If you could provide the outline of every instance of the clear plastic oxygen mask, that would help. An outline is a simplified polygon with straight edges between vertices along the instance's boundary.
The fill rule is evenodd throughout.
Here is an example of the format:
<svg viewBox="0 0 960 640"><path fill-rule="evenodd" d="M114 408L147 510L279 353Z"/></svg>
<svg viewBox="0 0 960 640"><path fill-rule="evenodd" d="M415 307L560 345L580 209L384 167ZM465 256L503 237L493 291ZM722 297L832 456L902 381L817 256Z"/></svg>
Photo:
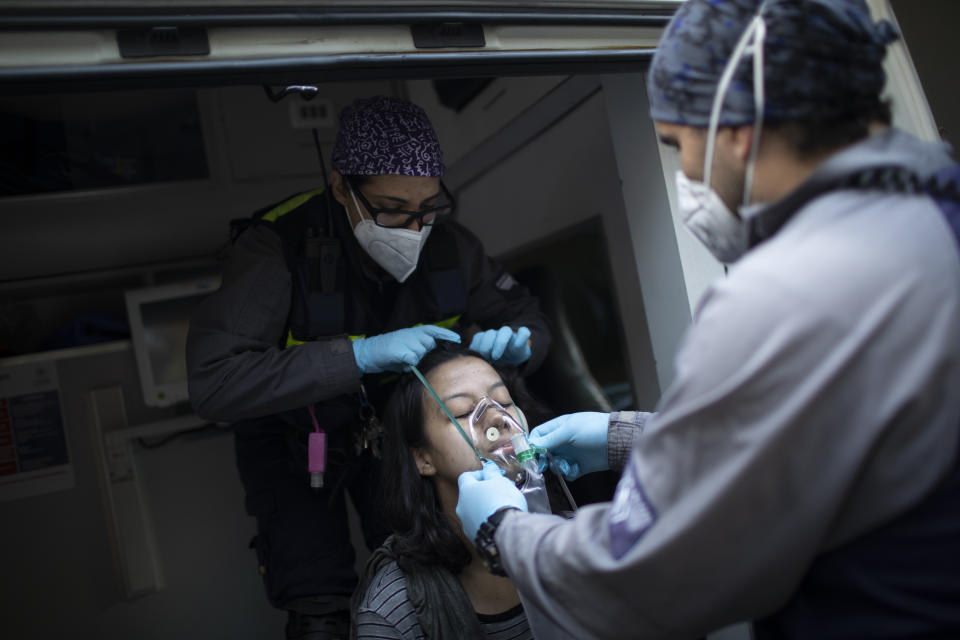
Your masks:
<svg viewBox="0 0 960 640"><path fill-rule="evenodd" d="M505 476L513 482L525 497L529 511L533 513L551 513L544 476L540 470L536 457L536 451L528 442L521 412L515 406L516 417L499 403L487 397L481 398L468 417L466 430L462 427L416 367L410 367L472 449L481 463L492 461L502 470Z"/></svg>
<svg viewBox="0 0 960 640"><path fill-rule="evenodd" d="M481 453L482 457L494 462L524 495L530 512L551 513L544 479L535 456L535 451L528 442L526 430L508 410L492 399L485 397L480 399L470 416L468 421L475 448ZM517 408L516 413L518 419L522 420L522 415Z"/></svg>

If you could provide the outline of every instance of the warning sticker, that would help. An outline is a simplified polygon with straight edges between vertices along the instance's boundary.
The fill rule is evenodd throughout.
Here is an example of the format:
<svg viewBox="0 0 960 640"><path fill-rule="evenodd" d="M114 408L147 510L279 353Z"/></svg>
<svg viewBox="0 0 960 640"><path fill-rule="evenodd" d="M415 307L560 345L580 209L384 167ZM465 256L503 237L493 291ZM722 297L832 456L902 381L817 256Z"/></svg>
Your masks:
<svg viewBox="0 0 960 640"><path fill-rule="evenodd" d="M66 433L63 421L55 362L40 362L10 366L0 365L0 499L12 499L74 487L73 469L70 463Z"/></svg>

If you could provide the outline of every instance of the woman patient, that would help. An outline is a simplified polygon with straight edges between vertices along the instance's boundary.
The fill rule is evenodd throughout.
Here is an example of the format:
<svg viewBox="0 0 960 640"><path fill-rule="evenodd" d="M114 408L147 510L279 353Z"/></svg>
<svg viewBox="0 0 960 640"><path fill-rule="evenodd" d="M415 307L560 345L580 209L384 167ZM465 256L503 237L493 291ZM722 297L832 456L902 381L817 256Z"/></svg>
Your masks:
<svg viewBox="0 0 960 640"><path fill-rule="evenodd" d="M532 637L516 590L509 578L492 575L462 532L455 510L458 498L458 476L464 471L481 468L475 451L419 380L411 373L402 376L383 417L387 435L383 447L383 509L394 534L373 554L354 597L354 632L358 638L445 638L521 640ZM494 458L505 443L487 428L487 433L471 433L470 415L484 397L501 405L521 426L527 423L514 403L514 385L479 355L448 343L425 355L418 368L484 457Z"/></svg>

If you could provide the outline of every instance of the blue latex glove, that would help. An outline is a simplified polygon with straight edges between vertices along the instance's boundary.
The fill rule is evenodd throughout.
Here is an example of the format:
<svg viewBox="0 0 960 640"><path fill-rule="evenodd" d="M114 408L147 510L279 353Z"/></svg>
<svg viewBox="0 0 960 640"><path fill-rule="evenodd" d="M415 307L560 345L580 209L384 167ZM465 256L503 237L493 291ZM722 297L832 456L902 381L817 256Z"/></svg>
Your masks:
<svg viewBox="0 0 960 640"><path fill-rule="evenodd" d="M458 477L459 495L456 513L461 522L463 530L469 540L473 541L481 525L494 513L505 507L512 507L527 512L526 500L512 481L503 476L503 472L493 461L487 461L481 470L464 472Z"/></svg>
<svg viewBox="0 0 960 640"><path fill-rule="evenodd" d="M436 340L440 339L460 343L460 336L455 332L431 325L402 329L366 338L358 338L352 343L356 361L361 372L367 374L387 371L402 372L408 369L410 365L416 365L426 353L436 346Z"/></svg>
<svg viewBox="0 0 960 640"><path fill-rule="evenodd" d="M498 361L511 366L517 366L527 361L531 355L531 348L528 341L531 335L530 330L524 326L519 328L515 333L511 326L504 326L499 329L492 329L480 332L474 335L470 345L470 349L478 352L491 361Z"/></svg>
<svg viewBox="0 0 960 640"><path fill-rule="evenodd" d="M597 412L580 412L560 416L533 429L528 438L530 444L546 448L554 458L551 465L556 471L568 479L573 480L585 474L609 469L607 446L609 414Z"/></svg>

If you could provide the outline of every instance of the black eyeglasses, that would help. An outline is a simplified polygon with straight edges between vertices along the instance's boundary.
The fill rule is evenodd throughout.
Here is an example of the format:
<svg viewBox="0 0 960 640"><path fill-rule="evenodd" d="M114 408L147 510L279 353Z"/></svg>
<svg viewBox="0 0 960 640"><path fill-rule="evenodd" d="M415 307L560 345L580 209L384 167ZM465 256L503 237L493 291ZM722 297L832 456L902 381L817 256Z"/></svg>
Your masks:
<svg viewBox="0 0 960 640"><path fill-rule="evenodd" d="M430 208L415 212L397 208L378 208L371 205L357 185L350 182L351 188L378 226L393 228L401 228L409 226L416 219L421 226L430 226L442 217L452 214L456 206L456 202L453 196L444 184L440 180L441 192L438 196L438 204Z"/></svg>

